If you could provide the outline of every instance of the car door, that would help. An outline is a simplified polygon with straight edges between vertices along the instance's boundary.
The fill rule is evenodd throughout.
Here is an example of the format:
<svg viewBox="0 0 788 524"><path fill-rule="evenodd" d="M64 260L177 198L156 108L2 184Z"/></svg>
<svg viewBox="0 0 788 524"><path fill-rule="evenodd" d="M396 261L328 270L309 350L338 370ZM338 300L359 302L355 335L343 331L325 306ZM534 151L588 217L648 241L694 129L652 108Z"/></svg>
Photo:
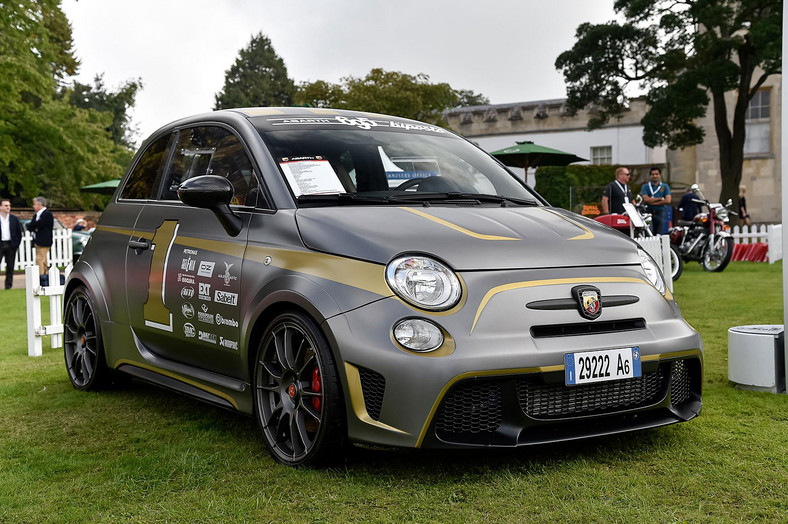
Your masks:
<svg viewBox="0 0 788 524"><path fill-rule="evenodd" d="M170 360L237 377L243 376L239 347L241 329L240 298L243 290L241 277L249 222L259 190L258 181L242 142L230 129L217 125L191 127L180 130L166 172L162 178L158 199L145 206L138 218L127 249L126 282L130 321L139 349ZM231 206L244 224L239 235L233 236L227 232L212 211L188 206L177 200L177 187L187 179L206 174L222 175L232 182L235 192Z"/></svg>

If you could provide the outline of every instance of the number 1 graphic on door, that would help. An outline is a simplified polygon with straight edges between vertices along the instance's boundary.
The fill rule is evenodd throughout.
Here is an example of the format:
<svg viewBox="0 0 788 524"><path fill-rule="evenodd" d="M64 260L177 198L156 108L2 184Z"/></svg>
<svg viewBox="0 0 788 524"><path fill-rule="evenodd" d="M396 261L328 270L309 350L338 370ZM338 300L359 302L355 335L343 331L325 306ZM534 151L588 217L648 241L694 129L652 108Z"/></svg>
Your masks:
<svg viewBox="0 0 788 524"><path fill-rule="evenodd" d="M178 221L165 220L156 230L152 240L151 250L153 251L149 276L148 291L148 296L143 308L143 316L146 326L173 332L172 315L164 302L165 281L166 269L170 251L178 231Z"/></svg>

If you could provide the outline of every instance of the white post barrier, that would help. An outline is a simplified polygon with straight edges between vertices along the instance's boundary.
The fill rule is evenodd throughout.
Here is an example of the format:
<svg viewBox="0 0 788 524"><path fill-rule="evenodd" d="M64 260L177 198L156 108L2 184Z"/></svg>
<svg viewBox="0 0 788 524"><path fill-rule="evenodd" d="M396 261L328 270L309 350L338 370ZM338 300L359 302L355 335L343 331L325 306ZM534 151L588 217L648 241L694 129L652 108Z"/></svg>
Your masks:
<svg viewBox="0 0 788 524"><path fill-rule="evenodd" d="M641 237L635 239L643 248L655 261L659 265L669 289L672 294L673 290L673 281L671 277L670 246L670 237L667 235L659 235L652 237Z"/></svg>
<svg viewBox="0 0 788 524"><path fill-rule="evenodd" d="M49 270L48 274L50 285L45 287L41 286L37 266L27 266L25 270L28 331L28 356L42 356L42 336L51 335L51 348L63 347L63 337L64 327L62 321L62 309L65 286L60 284L60 273L58 268L54 266ZM50 325L42 325L40 296L50 296ZM71 269L70 263L65 270L66 277Z"/></svg>
<svg viewBox="0 0 788 524"><path fill-rule="evenodd" d="M781 259L783 255L782 248L782 224L768 226L768 258L770 265Z"/></svg>

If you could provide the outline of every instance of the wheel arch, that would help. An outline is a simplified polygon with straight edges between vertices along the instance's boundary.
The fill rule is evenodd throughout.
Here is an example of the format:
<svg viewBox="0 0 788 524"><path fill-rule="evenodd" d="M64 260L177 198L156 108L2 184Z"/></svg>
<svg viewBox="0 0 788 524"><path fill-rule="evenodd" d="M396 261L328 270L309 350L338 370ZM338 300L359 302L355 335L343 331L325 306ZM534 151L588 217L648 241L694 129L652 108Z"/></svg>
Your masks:
<svg viewBox="0 0 788 524"><path fill-rule="evenodd" d="M254 306L252 312L248 317L248 325L244 339L244 344L247 367L246 371L251 383L254 371L254 355L270 322L279 314L286 311L299 311L314 320L327 342L335 362L340 362L339 353L334 336L326 322L327 319L341 313L340 308L333 299L322 287L311 281L302 277L293 276L281 279L257 293L252 302ZM340 372L340 380L344 383L344 374ZM274 290L269 288L276 286Z"/></svg>

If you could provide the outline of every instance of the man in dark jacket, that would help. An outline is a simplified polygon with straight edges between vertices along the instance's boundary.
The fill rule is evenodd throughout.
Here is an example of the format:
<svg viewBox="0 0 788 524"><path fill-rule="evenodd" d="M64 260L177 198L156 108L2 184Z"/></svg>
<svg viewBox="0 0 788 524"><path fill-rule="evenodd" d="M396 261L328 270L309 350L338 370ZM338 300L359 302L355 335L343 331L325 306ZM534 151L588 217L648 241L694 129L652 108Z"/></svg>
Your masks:
<svg viewBox="0 0 788 524"><path fill-rule="evenodd" d="M11 209L11 204L9 199L2 199L0 202L0 261L5 260L6 266L5 289L9 289L12 287L16 254L22 238L22 231L20 222L18 218L10 213Z"/></svg>
<svg viewBox="0 0 788 524"><path fill-rule="evenodd" d="M33 199L33 206L35 213L32 219L27 225L27 229L34 234L34 238L36 258L36 262L39 268L39 274L43 275L47 273L47 257L53 242L53 236L54 218L52 214L46 207L46 199L40 196Z"/></svg>

